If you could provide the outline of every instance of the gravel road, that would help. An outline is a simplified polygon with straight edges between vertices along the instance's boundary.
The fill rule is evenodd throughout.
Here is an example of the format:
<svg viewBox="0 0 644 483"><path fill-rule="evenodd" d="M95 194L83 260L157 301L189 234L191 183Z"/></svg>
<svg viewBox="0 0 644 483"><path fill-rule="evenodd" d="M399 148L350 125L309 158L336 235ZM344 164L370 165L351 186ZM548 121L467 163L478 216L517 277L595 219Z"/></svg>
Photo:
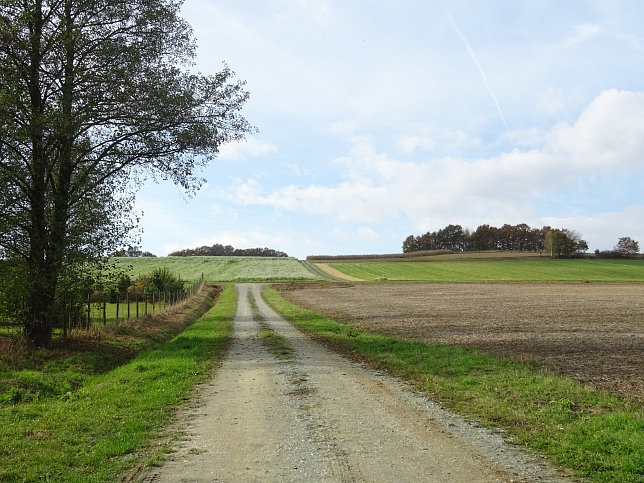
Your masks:
<svg viewBox="0 0 644 483"><path fill-rule="evenodd" d="M228 356L216 370L211 380L197 389L194 403L179 413L176 425L182 433L174 452L164 465L143 476L141 481L156 482L199 481L276 481L401 482L405 481L454 482L565 481L538 457L525 455L503 441L502 437L459 419L412 391L403 383L343 358L303 335L274 312L262 299L260 284L237 284L239 301L233 341ZM293 360L279 361L269 353L258 337L258 317L290 341L297 353ZM253 314L250 302L254 297L259 314Z"/></svg>

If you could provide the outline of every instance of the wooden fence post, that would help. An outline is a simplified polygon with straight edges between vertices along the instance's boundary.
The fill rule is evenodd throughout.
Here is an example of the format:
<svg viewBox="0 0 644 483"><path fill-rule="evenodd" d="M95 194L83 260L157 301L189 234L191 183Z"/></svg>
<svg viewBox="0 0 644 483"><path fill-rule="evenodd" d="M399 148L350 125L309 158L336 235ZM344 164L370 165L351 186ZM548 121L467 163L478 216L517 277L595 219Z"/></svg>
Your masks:
<svg viewBox="0 0 644 483"><path fill-rule="evenodd" d="M86 329L89 330L90 326L90 320L91 300L91 294L88 293L87 306L87 318Z"/></svg>
<svg viewBox="0 0 644 483"><path fill-rule="evenodd" d="M103 295L103 321L104 327L106 324L106 300L107 296L104 292Z"/></svg>
<svg viewBox="0 0 644 483"><path fill-rule="evenodd" d="M65 320L64 314L63 317L63 337L66 338L67 336L67 328L68 326L71 331L71 308L72 304L70 299L67 312L67 320Z"/></svg>

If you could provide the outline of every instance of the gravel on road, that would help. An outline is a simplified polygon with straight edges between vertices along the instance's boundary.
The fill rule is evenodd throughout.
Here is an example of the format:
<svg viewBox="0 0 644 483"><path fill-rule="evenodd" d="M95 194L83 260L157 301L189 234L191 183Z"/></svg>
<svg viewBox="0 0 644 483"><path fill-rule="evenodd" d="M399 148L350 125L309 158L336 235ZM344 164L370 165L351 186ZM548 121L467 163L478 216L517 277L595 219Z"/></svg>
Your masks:
<svg viewBox="0 0 644 483"><path fill-rule="evenodd" d="M175 425L180 431L175 450L162 467L154 469L143 475L141 481L156 482L198 481L227 482L249 481L410 482L474 482L565 481L564 477L552 469L538 455L529 455L504 441L502 436L451 414L412 390L404 383L344 358L304 335L273 311L261 298L262 284L237 284L239 299L233 340L227 358L214 371L211 379L197 389L192 403L179 412ZM289 340L297 355L290 360L280 361L266 349L259 338L259 319ZM254 312L251 305L252 298L258 308Z"/></svg>

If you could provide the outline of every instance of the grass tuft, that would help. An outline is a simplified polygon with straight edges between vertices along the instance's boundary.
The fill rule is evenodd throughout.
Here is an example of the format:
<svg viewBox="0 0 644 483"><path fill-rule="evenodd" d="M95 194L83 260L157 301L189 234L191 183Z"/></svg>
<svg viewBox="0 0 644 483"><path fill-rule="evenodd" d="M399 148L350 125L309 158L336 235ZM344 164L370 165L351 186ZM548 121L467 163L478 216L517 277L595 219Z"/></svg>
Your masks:
<svg viewBox="0 0 644 483"><path fill-rule="evenodd" d="M263 319L257 307L257 305L252 295L249 292L248 299L253 313L253 317L257 322L259 326L259 337L261 341L271 354L279 360L292 360L295 355L295 350L287 339L271 328Z"/></svg>

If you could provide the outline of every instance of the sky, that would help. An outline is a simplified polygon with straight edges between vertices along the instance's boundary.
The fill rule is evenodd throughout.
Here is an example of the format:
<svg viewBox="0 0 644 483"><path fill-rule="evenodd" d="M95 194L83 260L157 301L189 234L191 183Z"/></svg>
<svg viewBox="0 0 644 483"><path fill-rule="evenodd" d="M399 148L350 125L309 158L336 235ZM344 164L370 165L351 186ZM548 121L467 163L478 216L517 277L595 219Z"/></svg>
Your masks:
<svg viewBox="0 0 644 483"><path fill-rule="evenodd" d="M400 253L404 238L456 224L474 230L480 225L525 224L577 230L592 250L611 250L621 236L631 236L644 248L644 6L640 0L299 0L186 0L181 12L193 28L198 47L195 69L205 74L216 74L226 63L246 85L251 96L242 113L259 131L242 142L222 146L217 159L200 173L208 182L192 198L170 183L146 183L139 191L136 207L141 212L142 248L162 257L175 250L219 243L237 248L269 247L299 258L314 255Z"/></svg>

